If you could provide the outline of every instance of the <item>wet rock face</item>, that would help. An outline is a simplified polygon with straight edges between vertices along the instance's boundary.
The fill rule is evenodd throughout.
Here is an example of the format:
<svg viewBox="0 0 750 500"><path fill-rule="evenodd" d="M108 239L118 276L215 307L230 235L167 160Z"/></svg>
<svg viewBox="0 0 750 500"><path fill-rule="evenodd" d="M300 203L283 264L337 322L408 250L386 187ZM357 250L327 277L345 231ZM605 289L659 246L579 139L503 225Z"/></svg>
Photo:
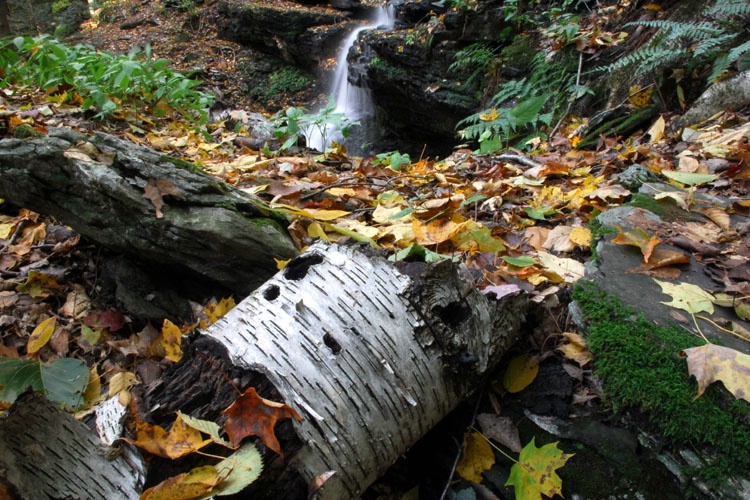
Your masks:
<svg viewBox="0 0 750 500"><path fill-rule="evenodd" d="M300 8L296 9L248 3L242 4L226 1L220 1L218 11L225 24L219 30L219 37L242 44L278 58L289 64L308 70L315 68L319 62L334 53L347 29L348 25L347 19L351 16L351 12L335 12L328 9ZM345 4L352 8L358 5L357 1L333 2L343 8Z"/></svg>
<svg viewBox="0 0 750 500"><path fill-rule="evenodd" d="M458 121L476 111L479 107L481 90L475 85L465 85L463 76L449 69L457 52L470 44L481 41L501 41L507 28L500 2L481 2L476 10L442 12L432 2L424 0L411 1L397 0L391 2L396 16L396 29L388 32L372 31L364 33L349 55L350 71L350 82L368 87L372 90L374 103L380 115L386 117L380 124L394 140L390 148L408 151L409 146L421 150L423 143L428 145L427 154L447 154L439 146L457 143L456 126Z"/></svg>

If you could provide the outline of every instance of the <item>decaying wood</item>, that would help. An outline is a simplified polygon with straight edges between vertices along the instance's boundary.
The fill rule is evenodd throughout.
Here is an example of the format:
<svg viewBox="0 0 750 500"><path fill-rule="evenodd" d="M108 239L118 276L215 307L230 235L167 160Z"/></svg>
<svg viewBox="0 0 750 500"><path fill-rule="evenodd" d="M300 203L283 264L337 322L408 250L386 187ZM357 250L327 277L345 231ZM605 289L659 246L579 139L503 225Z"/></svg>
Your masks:
<svg viewBox="0 0 750 500"><path fill-rule="evenodd" d="M20 396L14 404L0 419L0 497L16 499L69 498L74 499L97 498L113 500L138 498L146 478L141 463L128 460L123 454L111 455L96 434L59 407L42 396L29 392Z"/></svg>
<svg viewBox="0 0 750 500"><path fill-rule="evenodd" d="M248 195L200 171L191 164L177 160L152 150L103 133L85 136L68 129L50 129L48 136L25 140L7 139L0 141L0 197L14 204L54 217L89 238L104 246L139 259L190 271L240 293L248 293L267 279L276 268L274 259L292 258L297 253L283 223L276 220ZM157 217L157 209L152 201L143 196L148 192L155 193L163 200L162 217Z"/></svg>
<svg viewBox="0 0 750 500"><path fill-rule="evenodd" d="M285 482L275 481L276 489L268 489L268 482L251 492L253 498L279 498L290 493L292 481L285 478L299 476L307 486L323 473L335 472L318 493L318 498L356 498L439 420L480 387L483 379L517 339L527 300L520 292L498 299L480 294L469 280L460 278L457 266L447 260L437 264L394 264L364 248L316 244L250 295L198 339L204 346L216 341L228 355L231 371L224 362L196 363L195 355L178 364L146 395L146 404L161 410L165 404L177 408L190 399L203 398L217 389L214 384L228 374L242 389L260 380L268 380L279 399L303 415L303 422L290 422L298 444L285 452L284 464L270 469ZM206 414L215 415L218 410L203 403ZM194 386L202 380L209 384L203 392ZM214 375L189 375L196 370ZM235 369L243 369L244 379ZM207 359L209 350L199 356Z"/></svg>

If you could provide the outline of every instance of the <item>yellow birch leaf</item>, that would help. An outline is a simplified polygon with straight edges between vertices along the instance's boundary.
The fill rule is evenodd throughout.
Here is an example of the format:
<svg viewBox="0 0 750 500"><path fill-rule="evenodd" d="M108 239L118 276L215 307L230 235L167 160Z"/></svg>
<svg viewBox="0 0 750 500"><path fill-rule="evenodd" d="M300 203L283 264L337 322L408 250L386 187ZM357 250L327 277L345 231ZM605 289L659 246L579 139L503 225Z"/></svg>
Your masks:
<svg viewBox="0 0 750 500"><path fill-rule="evenodd" d="M329 221L337 219L345 216L350 214L351 212L340 210L307 210L312 216L313 219L320 221Z"/></svg>
<svg viewBox="0 0 750 500"><path fill-rule="evenodd" d="M27 354L36 354L43 346L47 344L55 330L56 326L56 317L52 315L52 317L45 319L36 326L28 340L27 347Z"/></svg>
<svg viewBox="0 0 750 500"><path fill-rule="evenodd" d="M155 486L148 489L141 494L140 500L187 500L204 497L208 496L223 479L220 475L216 467L209 465L192 469L188 472L171 477L167 479Z"/></svg>
<svg viewBox="0 0 750 500"><path fill-rule="evenodd" d="M750 402L750 356L730 348L711 344L707 344L703 346L686 349L680 353L680 356L687 357L687 361L689 373L695 377L698 383L698 393L695 398L696 399L702 395L707 387L714 382L721 381L727 389L738 399L743 399Z"/></svg>
<svg viewBox="0 0 750 500"><path fill-rule="evenodd" d="M503 385L506 390L511 393L515 393L519 392L531 384L538 374L539 368L539 357L525 354L512 359L508 365L503 380Z"/></svg>
<svg viewBox="0 0 750 500"><path fill-rule="evenodd" d="M465 445L463 455L455 470L465 479L477 483L482 482L482 473L490 469L495 463L495 457L491 446L485 438L478 432L474 432L465 434Z"/></svg>

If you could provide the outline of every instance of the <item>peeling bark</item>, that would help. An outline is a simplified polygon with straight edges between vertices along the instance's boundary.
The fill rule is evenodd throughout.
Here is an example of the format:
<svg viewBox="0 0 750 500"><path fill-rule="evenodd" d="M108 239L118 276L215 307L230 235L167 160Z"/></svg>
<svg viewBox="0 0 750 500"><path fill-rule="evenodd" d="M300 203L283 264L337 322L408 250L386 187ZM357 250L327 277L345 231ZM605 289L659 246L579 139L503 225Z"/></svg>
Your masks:
<svg viewBox="0 0 750 500"><path fill-rule="evenodd" d="M479 293L470 282L459 277L457 266L447 260L437 264L392 264L369 249L316 244L248 297L200 337L202 344L218 343L227 354L232 370L243 369L244 378L233 371L225 372L243 382L241 389L261 380L269 382L276 397L302 414L303 422L286 422L298 439L292 450L282 441L285 459L272 478L251 487L252 498L280 498L293 495L291 478L300 477L306 485L325 472L336 471L317 494L320 499L357 498L427 431L480 387L483 379L517 339L526 304L525 296L517 294L497 300ZM178 364L146 395L146 405L160 410L164 403L177 407L201 392L187 380L199 380L203 375L187 376L195 370L213 371L214 381L222 377L226 361L195 364L196 356ZM212 382L206 392L217 391Z"/></svg>

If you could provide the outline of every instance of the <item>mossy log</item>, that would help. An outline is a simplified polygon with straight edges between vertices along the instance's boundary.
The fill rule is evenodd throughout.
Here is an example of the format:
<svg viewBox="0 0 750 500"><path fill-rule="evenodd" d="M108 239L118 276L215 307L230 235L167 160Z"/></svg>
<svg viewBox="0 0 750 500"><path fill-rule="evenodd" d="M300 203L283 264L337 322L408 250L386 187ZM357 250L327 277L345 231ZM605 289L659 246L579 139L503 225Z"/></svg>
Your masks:
<svg viewBox="0 0 750 500"><path fill-rule="evenodd" d="M261 203L239 190L202 172L192 164L103 133L85 136L66 128L52 128L48 135L26 139L5 139L0 142L0 197L11 203L54 217L90 239L106 247L141 260L187 270L242 294L248 293L271 276L276 269L274 258L283 259L294 257L297 253L284 224L264 209Z"/></svg>
<svg viewBox="0 0 750 500"><path fill-rule="evenodd" d="M364 247L316 244L259 288L186 348L185 358L148 389L140 400L155 421L171 421L177 409L203 419L217 419L238 395L226 380L232 380L243 392L251 385L264 397L288 404L304 418L301 422L286 420L277 429L285 457L265 453L272 461L247 496L254 498L307 498L315 492L320 499L357 498L427 431L479 388L520 334L519 328L525 314L526 297L517 290L499 299L476 291L471 281L461 277L458 266L451 262L394 264ZM331 476L316 493L316 478Z"/></svg>

